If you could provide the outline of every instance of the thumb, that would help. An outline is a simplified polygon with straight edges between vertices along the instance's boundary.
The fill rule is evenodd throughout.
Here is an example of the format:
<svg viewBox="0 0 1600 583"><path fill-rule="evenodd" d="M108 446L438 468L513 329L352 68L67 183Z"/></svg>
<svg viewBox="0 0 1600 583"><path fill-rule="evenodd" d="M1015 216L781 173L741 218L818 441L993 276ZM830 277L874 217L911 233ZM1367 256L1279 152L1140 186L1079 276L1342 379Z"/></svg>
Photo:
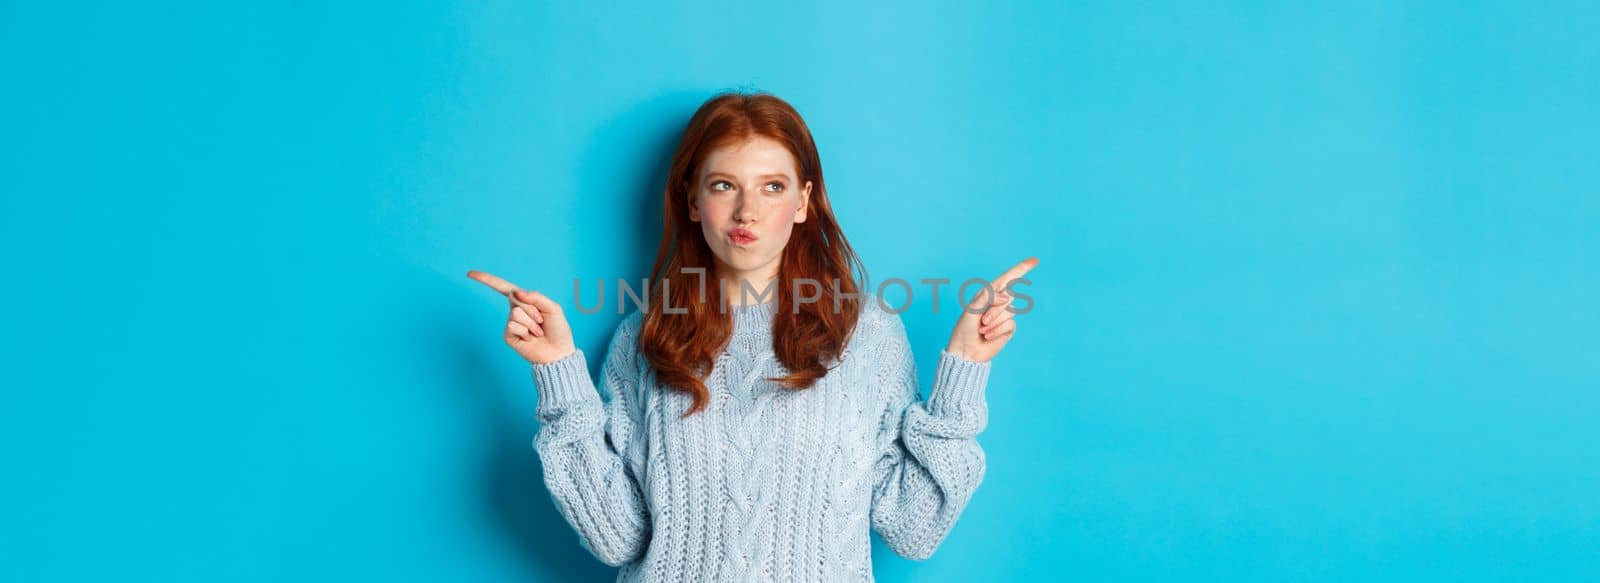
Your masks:
<svg viewBox="0 0 1600 583"><path fill-rule="evenodd" d="M1001 303L1004 297L1001 292L987 286L979 289L969 301L965 305L963 311L963 317L968 316L977 316L982 314L986 310L996 304Z"/></svg>
<svg viewBox="0 0 1600 583"><path fill-rule="evenodd" d="M558 314L562 312L560 305L543 294L536 291L518 290L515 293L518 300L531 304L543 313L547 313Z"/></svg>

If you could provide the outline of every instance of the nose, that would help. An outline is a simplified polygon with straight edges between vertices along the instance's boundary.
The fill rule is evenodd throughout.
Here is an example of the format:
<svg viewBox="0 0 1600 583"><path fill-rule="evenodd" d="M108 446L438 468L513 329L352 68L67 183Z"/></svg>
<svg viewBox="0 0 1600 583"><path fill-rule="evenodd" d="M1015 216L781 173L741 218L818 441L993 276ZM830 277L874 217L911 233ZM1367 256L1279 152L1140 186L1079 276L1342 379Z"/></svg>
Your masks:
<svg viewBox="0 0 1600 583"><path fill-rule="evenodd" d="M736 198L737 204L734 210L734 218L736 222L743 223L750 223L756 220L758 212L758 206L759 202L756 195L746 192L741 194Z"/></svg>

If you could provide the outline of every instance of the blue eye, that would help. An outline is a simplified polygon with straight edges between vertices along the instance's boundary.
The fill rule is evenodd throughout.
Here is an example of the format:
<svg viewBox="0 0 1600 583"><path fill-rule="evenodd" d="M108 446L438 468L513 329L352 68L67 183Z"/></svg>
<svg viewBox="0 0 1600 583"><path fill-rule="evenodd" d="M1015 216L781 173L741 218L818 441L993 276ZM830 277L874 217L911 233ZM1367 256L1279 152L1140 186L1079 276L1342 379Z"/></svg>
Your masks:
<svg viewBox="0 0 1600 583"><path fill-rule="evenodd" d="M731 186L731 184L725 181L719 181L712 183L712 190L723 190L719 186L723 185L727 185Z"/></svg>
<svg viewBox="0 0 1600 583"><path fill-rule="evenodd" d="M773 182L768 184L769 188L774 186L778 188L772 190L773 192L777 192L782 190L783 184L779 182Z"/></svg>

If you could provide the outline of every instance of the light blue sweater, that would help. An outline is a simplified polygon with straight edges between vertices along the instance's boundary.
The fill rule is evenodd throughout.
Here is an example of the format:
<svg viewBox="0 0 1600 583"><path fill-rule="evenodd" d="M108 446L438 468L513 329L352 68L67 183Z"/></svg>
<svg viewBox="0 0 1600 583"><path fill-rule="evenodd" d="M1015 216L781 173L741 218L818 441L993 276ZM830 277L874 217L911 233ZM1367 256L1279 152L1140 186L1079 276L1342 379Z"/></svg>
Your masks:
<svg viewBox="0 0 1600 583"><path fill-rule="evenodd" d="M734 336L706 380L712 399L707 409L683 419L692 397L659 385L637 342L642 313L632 312L616 329L601 367L604 402L589 375L582 350L556 362L531 366L539 397L536 413L541 425L533 443L543 464L545 482L559 510L577 531L581 545L607 564L621 567L618 581L872 581L869 529L876 530L893 551L910 559L927 559L950 531L985 474L985 455L975 438L987 424L985 389L991 363L973 362L942 350L928 400L920 400L912 351L900 315L884 311L869 294L855 332L836 367L810 389L792 390L763 379L788 373L772 352L773 303L734 307Z"/></svg>

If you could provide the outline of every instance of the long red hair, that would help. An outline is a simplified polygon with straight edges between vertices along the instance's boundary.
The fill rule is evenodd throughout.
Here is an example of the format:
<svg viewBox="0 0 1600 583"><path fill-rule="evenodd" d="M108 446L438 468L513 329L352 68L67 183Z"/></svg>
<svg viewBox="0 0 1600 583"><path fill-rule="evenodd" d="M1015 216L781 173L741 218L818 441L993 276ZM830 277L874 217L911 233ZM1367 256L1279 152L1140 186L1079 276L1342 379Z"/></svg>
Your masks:
<svg viewBox="0 0 1600 583"><path fill-rule="evenodd" d="M798 183L813 182L806 221L796 224L779 260L772 334L774 354L789 374L770 380L790 389L808 389L835 364L856 324L861 308L860 294L855 274L866 270L843 235L829 203L818 153L807 125L793 106L771 94L728 92L711 97L691 117L673 156L663 193L663 233L650 277L652 292L642 324L639 349L650 362L661 385L690 394L694 400L685 417L706 408L711 397L704 381L733 332L733 315L723 308L722 286L717 284L713 253L689 214L689 198L703 159L713 150L759 136L784 144L798 164ZM803 278L821 284L821 300L796 305L794 280ZM660 286L670 281L670 305L675 313L666 313ZM706 302L696 301L701 284L706 290ZM819 286L809 286L801 292L811 296ZM702 268L704 276L685 269Z"/></svg>

